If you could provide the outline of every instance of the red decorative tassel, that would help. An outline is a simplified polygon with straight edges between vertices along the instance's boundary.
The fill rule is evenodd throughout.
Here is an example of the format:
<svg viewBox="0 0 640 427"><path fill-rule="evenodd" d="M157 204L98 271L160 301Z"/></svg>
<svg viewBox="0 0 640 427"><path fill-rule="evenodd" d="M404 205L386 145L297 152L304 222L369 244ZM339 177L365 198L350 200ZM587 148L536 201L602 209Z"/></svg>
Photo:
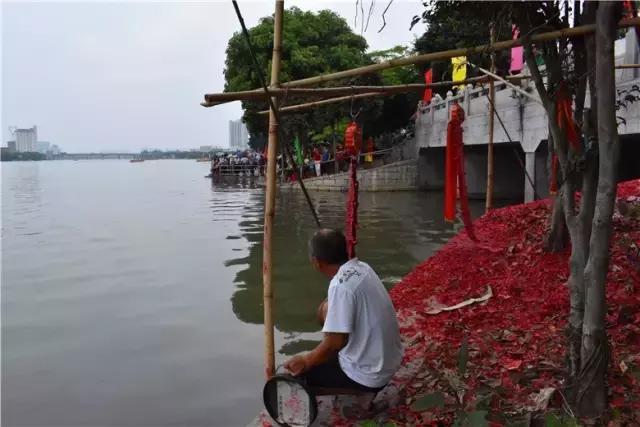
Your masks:
<svg viewBox="0 0 640 427"><path fill-rule="evenodd" d="M350 169L349 173L350 177L346 209L345 228L345 236L347 244L347 250L349 258L350 259L356 256L355 251L355 247L357 243L357 223L358 201L358 190L359 184L357 180L357 159L353 156L350 161Z"/></svg>
<svg viewBox="0 0 640 427"><path fill-rule="evenodd" d="M558 159L556 153L552 154L551 174L549 192L551 195L555 195L557 192L557 179Z"/></svg>
<svg viewBox="0 0 640 427"><path fill-rule="evenodd" d="M580 143L580 138L577 132L575 122L573 121L572 106L572 100L568 92L565 82L561 82L556 98L557 117L556 115L557 124L560 128L565 130L566 137L571 148L577 152L581 150Z"/></svg>
<svg viewBox="0 0 640 427"><path fill-rule="evenodd" d="M432 98L432 89L431 87L427 87L424 92L423 98L423 102L426 104L430 103L430 102ZM426 71L424 75L425 77L425 83L428 85L432 83L432 70L431 68Z"/></svg>
<svg viewBox="0 0 640 427"><path fill-rule="evenodd" d="M447 133L447 142L445 180L445 220L452 222L455 218L456 181L457 181L463 222L468 235L473 241L477 241L472 222L468 201L468 196L464 163L462 123L465 117L463 109L456 103L452 106L451 113L451 118L448 124Z"/></svg>
<svg viewBox="0 0 640 427"><path fill-rule="evenodd" d="M450 119L447 129L447 133L445 167L444 205L444 219L448 222L454 222L456 217L456 198L457 176L456 150L457 148L454 137L454 121Z"/></svg>

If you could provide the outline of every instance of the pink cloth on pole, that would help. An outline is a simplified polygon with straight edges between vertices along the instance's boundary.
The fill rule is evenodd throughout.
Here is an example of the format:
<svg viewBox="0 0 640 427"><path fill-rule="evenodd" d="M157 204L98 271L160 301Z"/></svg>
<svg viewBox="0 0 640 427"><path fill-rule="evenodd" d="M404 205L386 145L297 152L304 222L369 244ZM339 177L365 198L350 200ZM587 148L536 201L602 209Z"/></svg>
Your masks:
<svg viewBox="0 0 640 427"><path fill-rule="evenodd" d="M523 46L519 46L511 49L511 59L510 72L513 74L519 73L523 68ZM520 32L518 28L514 25L512 25L512 38L515 39L519 38Z"/></svg>

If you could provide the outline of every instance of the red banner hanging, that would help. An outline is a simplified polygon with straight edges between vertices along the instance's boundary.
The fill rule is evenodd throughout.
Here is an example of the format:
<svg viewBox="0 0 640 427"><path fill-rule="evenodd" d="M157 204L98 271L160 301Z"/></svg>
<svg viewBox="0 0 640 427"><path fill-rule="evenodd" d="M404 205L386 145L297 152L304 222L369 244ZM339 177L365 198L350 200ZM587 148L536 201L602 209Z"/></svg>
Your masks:
<svg viewBox="0 0 640 427"><path fill-rule="evenodd" d="M430 102L432 98L432 89L431 87L427 87L424 92L423 98L423 102L426 104L430 103ZM426 71L424 75L425 79L425 83L428 85L432 83L432 70L431 68Z"/></svg>
<svg viewBox="0 0 640 427"><path fill-rule="evenodd" d="M556 107L557 111L556 116L557 123L560 128L565 130L567 140L571 148L577 152L580 152L580 139L576 129L576 125L573 119L572 104L572 100L570 96L565 82L561 82L556 97Z"/></svg>
<svg viewBox="0 0 640 427"><path fill-rule="evenodd" d="M458 192L460 196L460 201L462 218L468 235L472 240L477 241L474 230L469 207L464 162L463 139L463 134L461 125L465 118L464 110L455 102L451 109L451 117L447 129L447 139L445 173L445 193L444 216L446 221L452 222L455 220L456 183Z"/></svg>
<svg viewBox="0 0 640 427"><path fill-rule="evenodd" d="M347 244L347 252L350 259L356 256L355 251L355 247L357 243L357 224L358 202L358 190L359 184L357 180L357 161L355 157L352 157L350 161L350 169L349 173L350 177L346 209L345 228L345 236Z"/></svg>

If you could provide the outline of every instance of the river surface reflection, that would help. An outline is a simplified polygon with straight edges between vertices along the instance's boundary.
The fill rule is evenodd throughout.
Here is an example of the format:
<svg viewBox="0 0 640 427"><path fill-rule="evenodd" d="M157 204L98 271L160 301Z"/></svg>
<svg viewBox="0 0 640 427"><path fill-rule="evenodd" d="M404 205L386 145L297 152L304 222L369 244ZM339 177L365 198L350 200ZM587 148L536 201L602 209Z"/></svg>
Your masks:
<svg viewBox="0 0 640 427"><path fill-rule="evenodd" d="M125 161L74 161L3 163L2 170L2 404L3 426L168 426L189 425L246 426L261 406L263 336L261 279L263 190L243 181L224 185L204 179L208 164L175 160L132 164ZM389 288L438 248L456 231L442 220L442 195L438 193L401 192L397 193L360 193L358 255L373 266ZM276 343L278 359L310 347L319 337L314 311L326 293L327 281L312 270L307 259L306 242L316 226L299 192L278 194L274 246ZM311 195L324 226L343 227L345 194L318 192ZM482 203L471 205L476 214L482 211Z"/></svg>

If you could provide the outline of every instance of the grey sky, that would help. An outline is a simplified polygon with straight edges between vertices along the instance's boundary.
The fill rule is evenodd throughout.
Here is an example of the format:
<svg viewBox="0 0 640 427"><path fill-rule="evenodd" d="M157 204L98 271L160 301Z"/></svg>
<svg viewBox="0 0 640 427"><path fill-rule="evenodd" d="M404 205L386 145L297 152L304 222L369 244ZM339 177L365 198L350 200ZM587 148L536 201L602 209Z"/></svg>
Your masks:
<svg viewBox="0 0 640 427"><path fill-rule="evenodd" d="M224 83L223 71L227 41L239 27L230 1L200 2L101 2L37 3L4 1L2 5L2 111L3 146L11 138L8 126L28 127L36 124L39 128L39 139L51 142L70 152L105 151L138 151L143 148L186 149L206 145L228 146L228 121L241 117L240 103L235 103L208 109L198 106L205 92L222 91ZM369 29L364 35L372 49L383 49L399 44L408 44L424 29L420 24L411 33L408 29L411 17L422 11L422 3L414 1L395 1L386 14L387 26L381 34L376 33L382 23L381 14L388 0L376 0ZM286 8L294 5L307 10L331 9L343 16L354 27L355 1L290 1L285 1ZM259 18L273 13L273 1L240 1L240 6L248 26L254 26ZM365 13L371 0L365 0Z"/></svg>

